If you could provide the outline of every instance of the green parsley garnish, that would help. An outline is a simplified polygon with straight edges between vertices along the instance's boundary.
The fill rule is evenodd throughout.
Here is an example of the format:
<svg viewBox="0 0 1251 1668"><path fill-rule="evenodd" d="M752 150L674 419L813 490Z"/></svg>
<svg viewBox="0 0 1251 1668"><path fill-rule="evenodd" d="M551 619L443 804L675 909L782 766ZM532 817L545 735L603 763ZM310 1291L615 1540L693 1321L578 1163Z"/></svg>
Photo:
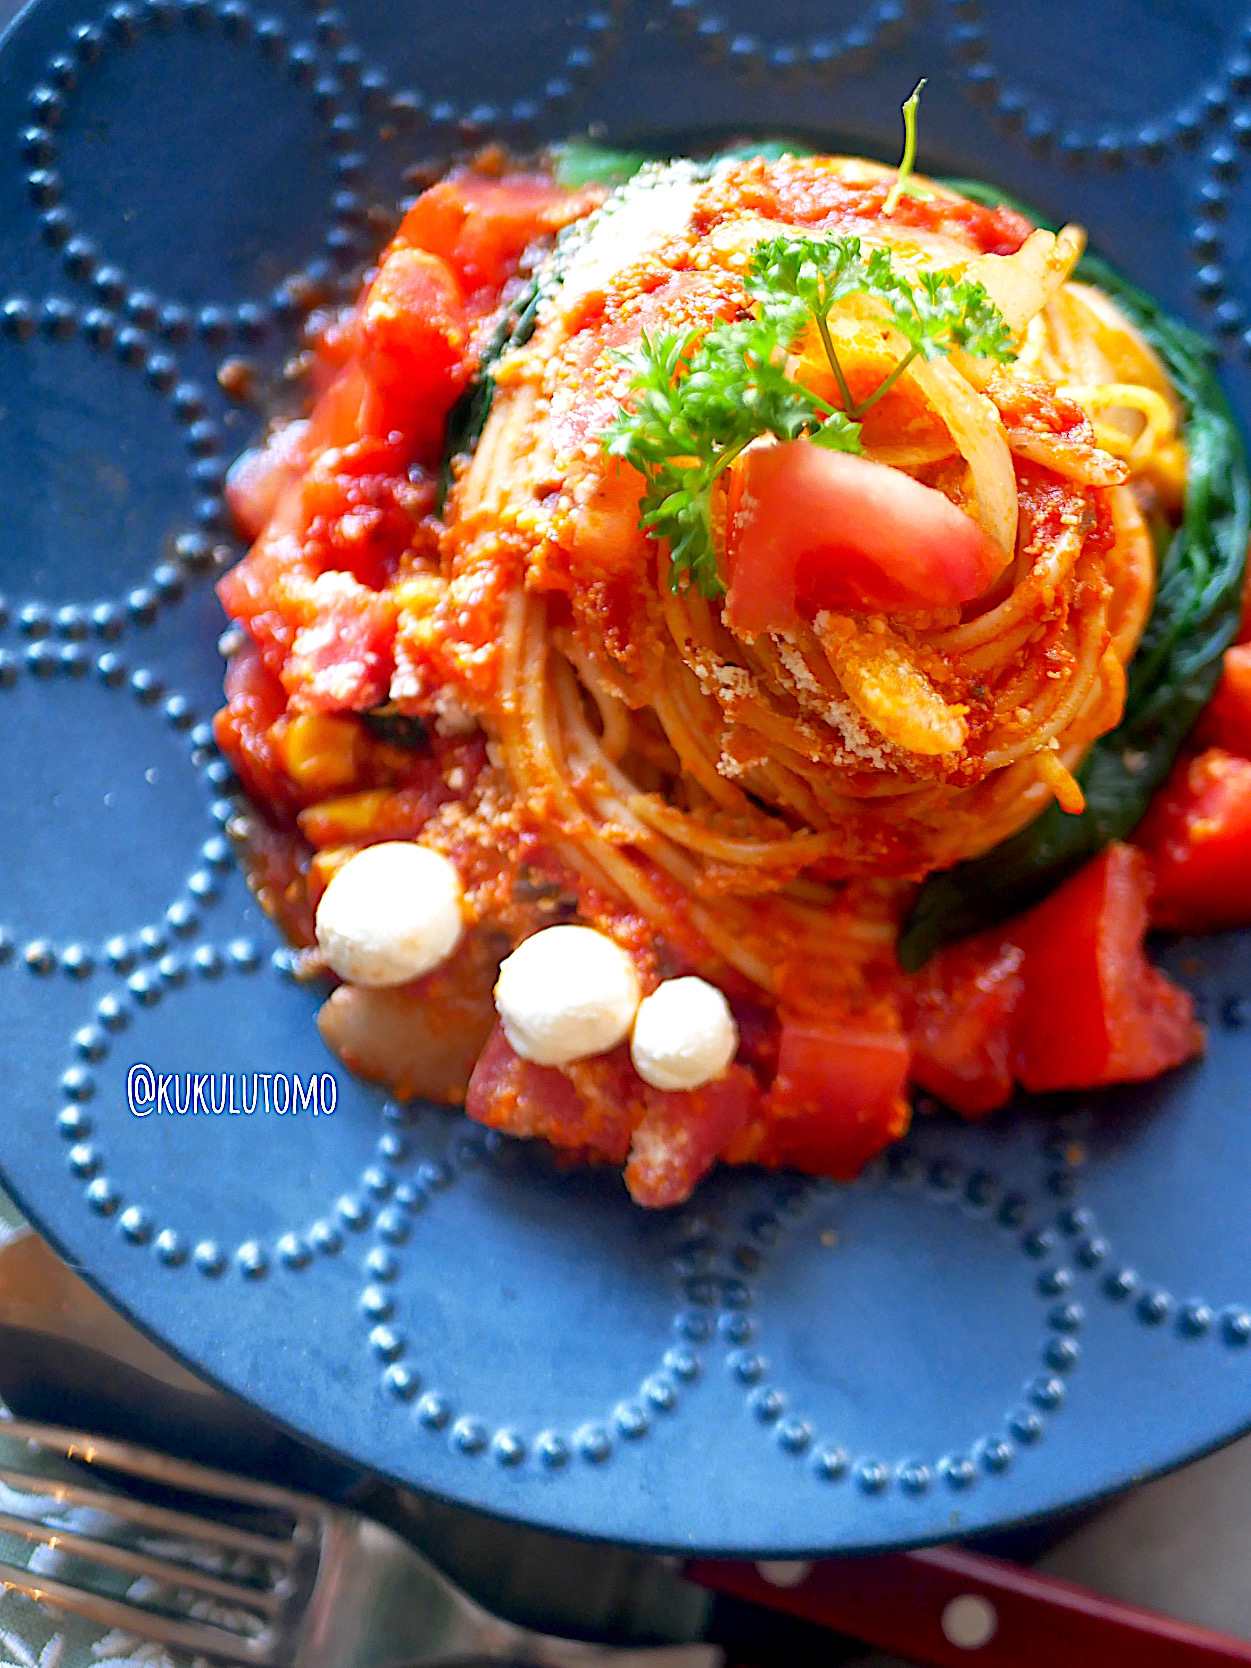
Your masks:
<svg viewBox="0 0 1251 1668"><path fill-rule="evenodd" d="M935 359L958 347L973 355L1004 361L1013 357L1012 339L1005 322L981 283L957 280L950 272L921 271L914 282L895 268L889 250L875 247L865 259L858 237L823 239L788 234L758 244L746 288L764 316L788 321L795 317L794 303L803 304L797 334L814 322L840 391L845 415L856 422L883 396L915 358ZM871 396L857 403L852 399L829 332L828 317L835 304L856 293L875 299L910 347Z"/></svg>
<svg viewBox="0 0 1251 1668"><path fill-rule="evenodd" d="M922 200L929 200L933 194L909 180L915 164L917 141L917 111L921 92L927 81L922 77L902 107L905 135L904 148L896 180L883 204L882 212L885 217L893 214L901 196L907 194Z"/></svg>
<svg viewBox="0 0 1251 1668"><path fill-rule="evenodd" d="M787 441L808 433L834 449L860 451L858 426L820 396L785 376L785 357L802 326L792 306L781 318L765 314L712 329L696 347L693 336L668 333L651 340L644 334L636 352L621 357L634 371L631 409L623 409L601 438L607 452L626 461L646 477L648 484L639 526L670 545L671 587L677 591L692 583L708 598L719 596L725 588L717 570L711 518L713 486L720 474L749 443L767 432Z"/></svg>
<svg viewBox="0 0 1251 1668"><path fill-rule="evenodd" d="M647 480L639 526L670 546L670 586L676 593L693 585L710 600L726 590L717 568L712 522L713 488L719 476L752 440L769 433L786 442L807 435L816 444L844 452L860 453L860 420L918 356L933 360L956 347L976 356L1008 361L1014 352L1008 327L982 286L945 272L920 272L915 281L895 268L889 250L876 247L865 258L859 238L782 235L758 244L744 285L755 307L749 318L717 326L698 339L694 333L642 337L637 351L619 357L633 372L628 403L600 437L605 451L636 468ZM870 298L907 343L907 350L873 392L858 402L853 399L828 326L832 309L853 294ZM815 326L843 403L837 407L786 374L786 361L806 333Z"/></svg>

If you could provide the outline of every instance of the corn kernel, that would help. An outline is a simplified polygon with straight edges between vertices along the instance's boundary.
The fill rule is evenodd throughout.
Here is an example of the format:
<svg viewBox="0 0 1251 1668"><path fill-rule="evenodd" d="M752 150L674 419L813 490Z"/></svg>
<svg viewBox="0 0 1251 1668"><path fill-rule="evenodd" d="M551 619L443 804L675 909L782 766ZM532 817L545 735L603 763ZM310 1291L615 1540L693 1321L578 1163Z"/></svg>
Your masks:
<svg viewBox="0 0 1251 1668"><path fill-rule="evenodd" d="M1146 465L1145 473L1155 487L1167 512L1178 514L1184 502L1187 477L1187 451L1181 440L1173 440L1158 447Z"/></svg>
<svg viewBox="0 0 1251 1668"><path fill-rule="evenodd" d="M361 733L359 722L353 717L315 713L300 713L281 722L273 732L287 774L301 789L317 792L328 792L347 786L355 780L357 772L357 748Z"/></svg>
<svg viewBox="0 0 1251 1668"><path fill-rule="evenodd" d="M371 832L392 797L392 791L385 789L372 789L328 799L301 812L298 818L300 829L310 844L319 849L359 841Z"/></svg>

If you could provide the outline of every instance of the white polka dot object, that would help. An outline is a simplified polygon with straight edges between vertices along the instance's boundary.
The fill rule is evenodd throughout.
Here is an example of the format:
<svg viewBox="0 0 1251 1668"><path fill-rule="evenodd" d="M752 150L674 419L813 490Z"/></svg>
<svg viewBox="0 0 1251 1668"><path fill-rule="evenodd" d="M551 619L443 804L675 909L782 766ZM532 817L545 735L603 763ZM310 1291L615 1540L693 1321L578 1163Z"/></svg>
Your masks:
<svg viewBox="0 0 1251 1668"><path fill-rule="evenodd" d="M970 1651L983 1648L995 1635L998 1625L998 1615L994 1605L980 1594L962 1594L949 1601L942 1612L941 1627L945 1638L956 1648Z"/></svg>

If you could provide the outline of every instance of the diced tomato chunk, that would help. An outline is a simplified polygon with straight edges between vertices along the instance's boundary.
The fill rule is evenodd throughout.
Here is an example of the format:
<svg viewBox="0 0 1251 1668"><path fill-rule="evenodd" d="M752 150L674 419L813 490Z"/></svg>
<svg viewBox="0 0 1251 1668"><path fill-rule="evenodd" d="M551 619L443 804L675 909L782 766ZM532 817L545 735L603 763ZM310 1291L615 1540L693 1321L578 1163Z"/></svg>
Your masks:
<svg viewBox="0 0 1251 1668"><path fill-rule="evenodd" d="M730 1004L739 1033L738 1062L751 1070L763 1088L772 1083L777 1071L780 1031L776 1009L748 998L731 996Z"/></svg>
<svg viewBox="0 0 1251 1668"><path fill-rule="evenodd" d="M793 1167L812 1174L849 1180L882 1148L907 1130L911 1112L904 1097L909 1055L907 1040L898 1029L875 1028L869 1024L804 1016L783 1018L780 1036L777 1078L765 1102L768 1123L759 1158L764 1164Z"/></svg>
<svg viewBox="0 0 1251 1668"><path fill-rule="evenodd" d="M636 1202L657 1209L681 1203L760 1107L760 1090L750 1071L736 1064L715 1081L690 1092L661 1092L646 1085L633 1069L626 1046L561 1068L541 1067L516 1055L498 1025L486 1044L470 1079L465 1111L477 1121L517 1136L545 1138L555 1146L620 1165L625 1162L625 1181Z"/></svg>
<svg viewBox="0 0 1251 1668"><path fill-rule="evenodd" d="M470 1078L466 1098L467 1116L489 1127L520 1136L542 1135L556 1141L562 1131L566 1133L564 1144L581 1145L576 1133L583 1111L582 1099L570 1079L556 1068L539 1066L523 1059L512 1048L497 1023L483 1049Z"/></svg>
<svg viewBox="0 0 1251 1668"><path fill-rule="evenodd" d="M633 1129L643 1116L642 1083L635 1073L624 1045L605 1054L573 1062L563 1068L543 1067L522 1058L510 1046L500 1026L495 1027L471 1077L466 1103L467 1114L483 1124L516 1136L545 1139L555 1147L593 1161L604 1161L620 1168L626 1161Z"/></svg>
<svg viewBox="0 0 1251 1668"><path fill-rule="evenodd" d="M469 214L469 205L454 179L445 178L422 192L403 217L392 244L391 249L408 248L419 249L438 256L450 265L455 261L457 240Z"/></svg>
<svg viewBox="0 0 1251 1668"><path fill-rule="evenodd" d="M297 480L306 463L304 445L309 423L300 419L276 429L262 445L245 451L229 469L225 486L225 497L240 532L249 539L257 537L271 517L283 492Z"/></svg>
<svg viewBox="0 0 1251 1668"><path fill-rule="evenodd" d="M1192 998L1147 961L1143 947L1152 882L1148 860L1137 848L1117 843L1107 848L1013 926L1013 939L1022 946L1024 987L1017 1015L1015 1070L1022 1085L1031 1091L1049 1091L1151 1079L1200 1052L1203 1034L1194 1019Z"/></svg>
<svg viewBox="0 0 1251 1668"><path fill-rule="evenodd" d="M285 710L287 697L279 680L266 666L258 648L248 640L228 661L223 682L227 703L213 718L214 738L251 796L280 816L294 811L299 798L285 771L281 754L270 735L270 728Z"/></svg>
<svg viewBox="0 0 1251 1668"><path fill-rule="evenodd" d="M368 390L365 376L358 358L353 358L332 378L319 394L309 418L304 447L307 456L312 458L328 448L346 448L359 439L361 432L361 412Z"/></svg>
<svg viewBox="0 0 1251 1668"><path fill-rule="evenodd" d="M360 360L370 390L362 407L362 426L369 432L383 436L399 430L414 441L417 453L438 448L445 416L465 386L472 371L468 319L457 279L445 261L421 249L396 248L386 257L364 300L359 325Z"/></svg>
<svg viewBox="0 0 1251 1668"><path fill-rule="evenodd" d="M1179 760L1135 837L1149 857L1156 881L1150 914L1154 925L1178 931L1201 932L1251 924L1251 759L1211 747L1200 754Z"/></svg>
<svg viewBox="0 0 1251 1668"><path fill-rule="evenodd" d="M1193 739L1198 747L1214 747L1251 758L1251 643L1240 643L1225 651L1222 673L1212 699L1196 726Z"/></svg>
<svg viewBox="0 0 1251 1668"><path fill-rule="evenodd" d="M977 597L1004 567L1004 556L977 523L940 492L889 466L799 441L750 448L732 468L727 557L730 577L726 615L733 628L751 634L794 627L798 608L885 611L946 608Z"/></svg>
<svg viewBox="0 0 1251 1668"><path fill-rule="evenodd" d="M647 1111L634 1131L625 1174L626 1186L636 1203L658 1209L683 1202L737 1134L748 1125L760 1102L760 1089L748 1068L733 1064L721 1077L697 1089L677 1093L646 1088Z"/></svg>
<svg viewBox="0 0 1251 1668"><path fill-rule="evenodd" d="M567 216L558 209L572 201L571 194L542 175L515 174L497 178L464 171L437 183L419 197L402 222L392 248L411 247L442 257L456 275L467 296L485 288L498 290L516 270L520 255L541 231L552 229Z"/></svg>
<svg viewBox="0 0 1251 1668"><path fill-rule="evenodd" d="M228 703L246 705L257 726L267 727L281 715L286 705L286 696L278 680L265 667L254 645L245 641L238 651L232 654L226 664L223 681L224 692Z"/></svg>
<svg viewBox="0 0 1251 1668"><path fill-rule="evenodd" d="M317 619L297 632L281 681L297 706L312 711L364 711L387 700L392 669L396 603L393 595L371 591L345 573L328 572L319 577L311 588L316 597Z"/></svg>
<svg viewBox="0 0 1251 1668"><path fill-rule="evenodd" d="M918 974L912 983L911 1080L969 1118L981 1116L1006 1104L1013 1091L1013 1023L1024 986L1022 949L1001 933L985 933L944 947Z"/></svg>

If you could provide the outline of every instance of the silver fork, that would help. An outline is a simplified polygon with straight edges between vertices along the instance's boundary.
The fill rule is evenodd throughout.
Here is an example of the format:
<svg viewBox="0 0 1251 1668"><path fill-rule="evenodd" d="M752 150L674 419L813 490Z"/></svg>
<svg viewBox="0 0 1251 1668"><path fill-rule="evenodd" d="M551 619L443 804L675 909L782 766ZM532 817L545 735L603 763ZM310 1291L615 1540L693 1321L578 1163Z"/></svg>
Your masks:
<svg viewBox="0 0 1251 1668"><path fill-rule="evenodd" d="M448 1668L500 1662L543 1668L717 1668L723 1655L716 1647L700 1645L623 1649L540 1635L485 1612L397 1534L361 1515L297 1493L166 1457L133 1444L12 1419L0 1420L0 1435L26 1443L33 1455L52 1455L109 1471L112 1486L41 1476L0 1464L6 1510L0 1510L0 1529L37 1544L35 1570L0 1561L0 1582L88 1618L184 1652L262 1668ZM161 1496L160 1503L118 1490L130 1479ZM120 1595L99 1590L111 1581Z"/></svg>

